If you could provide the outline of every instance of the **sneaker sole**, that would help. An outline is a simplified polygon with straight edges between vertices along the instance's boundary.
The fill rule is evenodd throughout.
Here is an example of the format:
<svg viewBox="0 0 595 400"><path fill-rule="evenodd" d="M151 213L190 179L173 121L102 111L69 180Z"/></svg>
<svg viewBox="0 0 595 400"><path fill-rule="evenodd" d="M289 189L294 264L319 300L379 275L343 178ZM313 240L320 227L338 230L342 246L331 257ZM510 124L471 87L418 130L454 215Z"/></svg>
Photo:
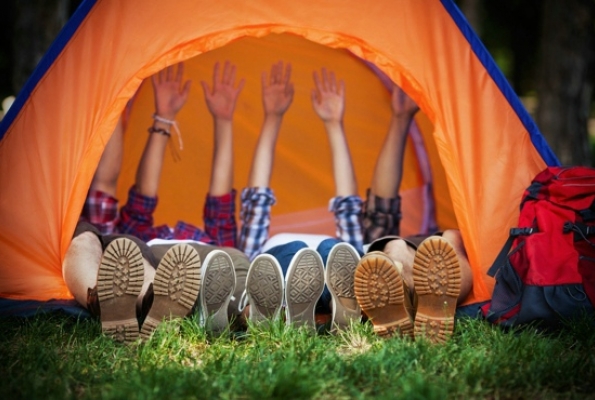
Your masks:
<svg viewBox="0 0 595 400"><path fill-rule="evenodd" d="M189 244L178 244L169 249L163 257L157 268L153 284L154 298L151 308L140 330L140 334L143 339L148 339L161 322L178 317L186 317L192 310L198 297L200 286L201 259L197 252Z"/></svg>
<svg viewBox="0 0 595 400"><path fill-rule="evenodd" d="M444 239L440 237L431 237L422 242L417 251L414 259L413 276L416 292L418 296L418 304L415 325L415 337L426 337L431 343L444 343L454 330L454 317L461 284L461 274L457 256L452 246Z"/></svg>
<svg viewBox="0 0 595 400"><path fill-rule="evenodd" d="M215 250L208 253L203 262L202 271L202 280L200 292L200 305L201 319L205 324L207 330L218 332L225 330L229 326L228 309L229 303L235 289L236 279L233 262L230 256L222 250Z"/></svg>
<svg viewBox="0 0 595 400"><path fill-rule="evenodd" d="M374 252L366 255L362 258L355 271L355 281L354 285L355 295L361 308L372 322L375 333L383 337L390 337L396 334L408 337L413 337L413 325L405 307L403 280L394 263L390 258L382 253Z"/></svg>
<svg viewBox="0 0 595 400"><path fill-rule="evenodd" d="M119 342L133 342L139 337L139 329L136 314L136 303L141 291L144 279L143 257L140 250L134 242L126 238L119 238L109 243L103 253L97 277L97 287L101 317L102 332Z"/></svg>
<svg viewBox="0 0 595 400"><path fill-rule="evenodd" d="M284 289L284 283L282 270L277 260L272 256L268 254L261 254L254 259L251 264L247 275L246 284L246 288L250 307L249 320L254 323L260 323L267 320L278 320L283 303Z"/></svg>
<svg viewBox="0 0 595 400"><path fill-rule="evenodd" d="M355 271L360 259L359 255L353 247L346 243L339 243L332 248L329 254L325 271L325 281L330 293L332 297L332 315L331 332L336 331L338 329L343 329L350 326L351 321L359 322L361 319L361 309L355 296L354 285L354 279Z"/></svg>
<svg viewBox="0 0 595 400"><path fill-rule="evenodd" d="M311 249L306 248L298 251L293 258L288 268L285 283L286 313L286 324L298 327L303 326L309 326L316 329L314 314L316 304L322 294L324 287L324 269L321 257L318 253Z"/></svg>

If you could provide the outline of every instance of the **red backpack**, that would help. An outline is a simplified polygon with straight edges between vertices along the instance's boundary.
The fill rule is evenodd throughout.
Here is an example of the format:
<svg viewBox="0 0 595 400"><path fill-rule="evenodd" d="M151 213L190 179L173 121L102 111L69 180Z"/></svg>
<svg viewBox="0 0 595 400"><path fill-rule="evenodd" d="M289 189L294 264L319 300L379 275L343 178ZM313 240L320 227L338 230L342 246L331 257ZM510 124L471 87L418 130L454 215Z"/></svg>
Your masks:
<svg viewBox="0 0 595 400"><path fill-rule="evenodd" d="M563 320L584 315L595 316L595 169L584 167L548 167L536 176L523 195L518 227L511 229L509 238L487 274L496 278L496 282L491 301L482 307L483 314L489 321L506 326L512 326L537 321L548 327L557 327Z"/></svg>

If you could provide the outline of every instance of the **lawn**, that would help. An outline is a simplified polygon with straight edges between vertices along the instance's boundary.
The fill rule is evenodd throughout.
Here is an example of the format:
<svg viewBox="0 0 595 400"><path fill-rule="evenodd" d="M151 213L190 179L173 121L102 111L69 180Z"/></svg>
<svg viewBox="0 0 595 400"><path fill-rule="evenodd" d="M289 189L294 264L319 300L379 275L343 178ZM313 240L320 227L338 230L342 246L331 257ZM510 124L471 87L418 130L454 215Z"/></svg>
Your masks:
<svg viewBox="0 0 595 400"><path fill-rule="evenodd" d="M321 334L285 327L281 322L267 327L252 327L249 332L210 337L194 318L163 323L148 342L125 346L102 336L98 320L78 319L61 315L43 315L28 319L0 319L0 399L177 399L200 398L245 399L361 399L365 398L408 399L480 398L503 399L595 398L595 329L586 321L578 321L568 325L562 332L546 334L530 328L514 332L505 332L482 321L467 319L458 321L453 337L445 345L433 345L423 340L379 339L373 333L370 324L359 324L337 335Z"/></svg>

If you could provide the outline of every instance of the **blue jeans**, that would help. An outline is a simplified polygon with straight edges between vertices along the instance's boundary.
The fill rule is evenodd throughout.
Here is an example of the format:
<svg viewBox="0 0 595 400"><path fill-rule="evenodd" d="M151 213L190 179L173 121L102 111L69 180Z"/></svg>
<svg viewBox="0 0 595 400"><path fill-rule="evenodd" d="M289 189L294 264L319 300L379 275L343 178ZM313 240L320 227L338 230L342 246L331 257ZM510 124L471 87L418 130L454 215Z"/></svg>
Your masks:
<svg viewBox="0 0 595 400"><path fill-rule="evenodd" d="M300 250L309 246L301 241L292 241L269 249L266 253L275 257L279 263L283 272L283 276L286 276L289 265L295 254ZM341 240L334 238L330 238L322 241L318 246L316 250L322 258L323 264L326 268L326 264L331 248L336 244L342 242ZM316 313L331 313L330 305L331 299L331 295L326 285L325 285L321 296L316 307Z"/></svg>

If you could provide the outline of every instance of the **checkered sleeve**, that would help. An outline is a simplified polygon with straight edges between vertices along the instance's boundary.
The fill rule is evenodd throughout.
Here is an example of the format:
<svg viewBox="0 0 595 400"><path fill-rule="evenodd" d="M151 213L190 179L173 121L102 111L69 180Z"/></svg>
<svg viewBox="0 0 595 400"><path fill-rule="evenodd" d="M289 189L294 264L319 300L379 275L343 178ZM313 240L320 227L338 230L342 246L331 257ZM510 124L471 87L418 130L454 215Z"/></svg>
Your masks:
<svg viewBox="0 0 595 400"><path fill-rule="evenodd" d="M241 196L241 209L240 213L241 221L241 227L238 248L246 254L251 260L256 256L261 253L264 244L268 238L269 232L271 207L275 204L276 200L273 192L270 188L254 187L243 189Z"/></svg>
<svg viewBox="0 0 595 400"><path fill-rule="evenodd" d="M362 201L359 196L353 195L344 197L338 196L331 199L329 203L329 211L333 212L335 216L336 232L336 236L343 241L351 244L359 251L363 254L363 237L361 219Z"/></svg>
<svg viewBox="0 0 595 400"><path fill-rule="evenodd" d="M364 237L365 243L370 243L379 238L389 235L399 235L400 230L401 210L401 200L400 196L393 198L384 198L376 196L368 188L367 197L363 207L362 216L362 221L364 232Z"/></svg>
<svg viewBox="0 0 595 400"><path fill-rule="evenodd" d="M157 205L158 197L151 197L143 195L137 192L134 186L129 189L127 202L120 211L120 219L117 228L118 232L135 236L144 241L148 241L156 238L165 239L173 239L173 230L166 225L154 227L154 223L153 214Z"/></svg>
<svg viewBox="0 0 595 400"><path fill-rule="evenodd" d="M215 196L207 195L205 203L203 216L205 227L206 235L212 239L215 245L230 247L236 247L237 242L237 227L235 215L235 207L236 191L232 189L232 192L221 196Z"/></svg>
<svg viewBox="0 0 595 400"><path fill-rule="evenodd" d="M90 223L98 229L101 234L111 234L115 232L118 222L118 200L103 191L94 190L90 190L87 195L80 218L81 221L85 221Z"/></svg>

